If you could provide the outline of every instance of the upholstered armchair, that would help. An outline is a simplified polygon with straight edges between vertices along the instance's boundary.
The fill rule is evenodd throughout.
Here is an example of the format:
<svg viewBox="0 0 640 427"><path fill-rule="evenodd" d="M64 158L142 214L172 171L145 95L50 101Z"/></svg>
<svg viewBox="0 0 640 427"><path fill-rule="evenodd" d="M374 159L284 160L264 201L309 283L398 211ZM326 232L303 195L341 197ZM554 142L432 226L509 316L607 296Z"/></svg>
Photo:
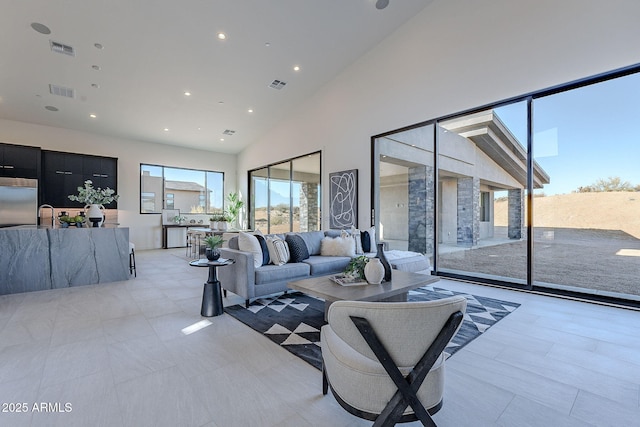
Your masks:
<svg viewBox="0 0 640 427"><path fill-rule="evenodd" d="M339 301L332 304L328 313L328 324L321 328L321 340L323 364L323 394L327 394L329 386L339 404L347 411L361 418L375 421L374 426L389 426L401 422L420 420L425 425L435 425L430 416L441 408L444 388L444 348L459 329L466 307L466 299L460 295L438 300L419 302L381 302Z"/></svg>

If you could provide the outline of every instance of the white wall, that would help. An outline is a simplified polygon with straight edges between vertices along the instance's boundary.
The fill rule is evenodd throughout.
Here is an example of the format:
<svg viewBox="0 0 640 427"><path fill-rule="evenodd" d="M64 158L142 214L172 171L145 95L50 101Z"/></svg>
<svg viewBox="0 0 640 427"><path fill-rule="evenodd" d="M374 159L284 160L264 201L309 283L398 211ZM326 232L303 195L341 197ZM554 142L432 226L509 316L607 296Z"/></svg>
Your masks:
<svg viewBox="0 0 640 427"><path fill-rule="evenodd" d="M145 163L177 167L220 171L225 173L225 194L236 190L236 156L211 152L116 138L83 132L0 119L0 142L37 146L45 149L118 158L118 193L120 197L118 204L118 219L121 227L130 227L130 240L136 245L136 249L161 248L161 219L159 214L147 214L143 215L139 214L140 163Z"/></svg>
<svg viewBox="0 0 640 427"><path fill-rule="evenodd" d="M370 223L370 136L434 118L640 62L640 51L637 47L640 31L637 18L640 14L640 1L634 0L459 0L436 0L418 15L320 90L314 97L291 113L287 119L238 156L239 188L244 195L247 191L246 170L321 149L323 162L322 179L326 184L330 172L359 168L359 226L364 227ZM323 185L323 212L328 212L328 185ZM328 216L323 216L323 227L328 229Z"/></svg>

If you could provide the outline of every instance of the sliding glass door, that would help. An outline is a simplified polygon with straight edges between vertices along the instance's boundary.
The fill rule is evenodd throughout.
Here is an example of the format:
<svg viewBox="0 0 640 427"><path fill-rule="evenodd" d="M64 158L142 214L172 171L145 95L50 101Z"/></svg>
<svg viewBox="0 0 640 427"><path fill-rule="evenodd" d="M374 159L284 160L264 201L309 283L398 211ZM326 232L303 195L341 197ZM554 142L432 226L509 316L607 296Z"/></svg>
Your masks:
<svg viewBox="0 0 640 427"><path fill-rule="evenodd" d="M320 197L320 152L285 161L250 171L250 226L265 233L284 233L292 231L312 231L319 230L321 226Z"/></svg>
<svg viewBox="0 0 640 427"><path fill-rule="evenodd" d="M640 87L640 65L514 98L504 102L427 122L372 138L372 191L374 219L380 237L392 249L415 251L429 255L436 274L542 291L609 301L640 302L640 142L636 125L640 112L637 97Z"/></svg>
<svg viewBox="0 0 640 427"><path fill-rule="evenodd" d="M551 182L535 192L533 215L534 235L534 285L603 295L626 295L636 298L640 297L640 156L640 141L637 123L640 113L637 97L640 86L640 74L635 74L536 99L534 103L534 157L549 174Z"/></svg>
<svg viewBox="0 0 640 427"><path fill-rule="evenodd" d="M438 270L454 274L476 275L495 281L503 281L525 285L527 280L527 248L525 224L525 203L527 187L527 124L526 103L516 103L497 109L491 109L438 122L438 204L439 219ZM535 182L535 186L543 186L546 181L544 172L540 171L541 179Z"/></svg>

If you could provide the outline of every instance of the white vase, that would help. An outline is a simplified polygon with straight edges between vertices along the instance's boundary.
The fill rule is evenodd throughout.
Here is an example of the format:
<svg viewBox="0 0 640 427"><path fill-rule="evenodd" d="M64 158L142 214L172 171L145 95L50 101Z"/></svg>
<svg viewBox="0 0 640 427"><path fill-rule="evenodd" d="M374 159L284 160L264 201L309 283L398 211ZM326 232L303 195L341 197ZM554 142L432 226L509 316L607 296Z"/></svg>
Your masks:
<svg viewBox="0 0 640 427"><path fill-rule="evenodd" d="M216 221L210 221L210 229L213 230L217 230L218 226L218 222Z"/></svg>
<svg viewBox="0 0 640 427"><path fill-rule="evenodd" d="M104 222L105 217L104 216L104 206L100 204L92 204L84 206L87 211L86 216L89 220L91 222L90 226L97 227L101 227Z"/></svg>
<svg viewBox="0 0 640 427"><path fill-rule="evenodd" d="M385 270L379 258L371 258L367 264L365 265L364 272L365 277L368 283L373 284L380 284L384 276Z"/></svg>
<svg viewBox="0 0 640 427"><path fill-rule="evenodd" d="M218 229L221 231L226 231L227 229L227 222L225 221L222 221L218 222Z"/></svg>

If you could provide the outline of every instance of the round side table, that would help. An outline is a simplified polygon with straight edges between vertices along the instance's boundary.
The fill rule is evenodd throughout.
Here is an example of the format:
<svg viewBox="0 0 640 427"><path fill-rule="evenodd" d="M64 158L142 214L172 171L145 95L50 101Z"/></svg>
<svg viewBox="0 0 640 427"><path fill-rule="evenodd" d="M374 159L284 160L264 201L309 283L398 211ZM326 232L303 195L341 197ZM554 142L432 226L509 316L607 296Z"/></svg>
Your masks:
<svg viewBox="0 0 640 427"><path fill-rule="evenodd" d="M200 267L209 267L209 273L207 283L204 283L203 296L201 310L201 315L205 317L210 317L222 315L224 312L223 308L222 295L220 283L217 278L217 268L233 264L235 261L232 259L225 259L221 258L215 261L209 261L206 259L200 259L189 262L189 266Z"/></svg>

